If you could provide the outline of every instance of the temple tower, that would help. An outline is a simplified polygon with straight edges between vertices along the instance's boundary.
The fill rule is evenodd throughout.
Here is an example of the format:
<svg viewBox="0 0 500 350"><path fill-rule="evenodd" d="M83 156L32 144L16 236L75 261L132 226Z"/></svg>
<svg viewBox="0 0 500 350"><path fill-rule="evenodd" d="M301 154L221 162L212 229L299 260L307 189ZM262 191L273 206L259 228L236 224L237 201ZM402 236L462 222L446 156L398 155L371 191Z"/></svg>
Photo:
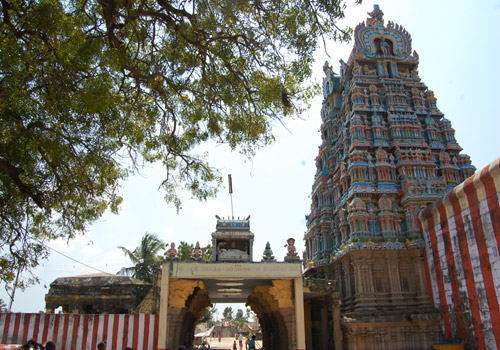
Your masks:
<svg viewBox="0 0 500 350"><path fill-rule="evenodd" d="M327 62L324 67L321 143L316 161L317 169L312 190L311 213L306 216L307 222L305 261L308 265L307 277L334 281L343 315L348 316L349 322L341 321L345 349L363 348L360 342L369 341L373 349L383 348L389 340L398 349L418 349L439 340L439 314L431 308L423 262L423 242L416 216L421 208L434 201L475 172L468 155L462 154L450 122L438 109L434 95L421 80L418 74L419 55L412 48L411 36L403 27L390 21L384 25L383 13L376 4L367 21L356 26L354 33L354 46L347 63L341 60L340 75L335 74ZM371 317L360 317L359 313L368 311ZM413 333L410 339L403 335L409 330ZM323 305L331 305L332 301L324 300ZM391 314L397 308L397 315Z"/></svg>

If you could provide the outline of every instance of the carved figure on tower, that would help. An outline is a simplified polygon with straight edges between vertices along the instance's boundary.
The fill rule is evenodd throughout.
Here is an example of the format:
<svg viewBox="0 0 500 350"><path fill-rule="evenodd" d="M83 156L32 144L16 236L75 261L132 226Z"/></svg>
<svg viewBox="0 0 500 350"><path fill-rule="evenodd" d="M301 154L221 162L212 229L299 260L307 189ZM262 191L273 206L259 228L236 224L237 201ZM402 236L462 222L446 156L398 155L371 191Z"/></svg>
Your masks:
<svg viewBox="0 0 500 350"><path fill-rule="evenodd" d="M179 259L178 255L177 250L175 247L175 243L171 241L170 248L166 251L165 256L167 260L177 260Z"/></svg>
<svg viewBox="0 0 500 350"><path fill-rule="evenodd" d="M297 253L296 250L294 243L295 245L295 240L294 238L291 238L287 239L287 245L284 246L287 248L287 254L284 259L286 263L287 262L300 262L300 258Z"/></svg>
<svg viewBox="0 0 500 350"><path fill-rule="evenodd" d="M384 21L383 16L384 14L380 9L378 5L374 5L374 10L367 14L371 17L366 20L366 22L368 26L377 27L379 23L382 27L384 25Z"/></svg>
<svg viewBox="0 0 500 350"><path fill-rule="evenodd" d="M353 73L353 75L361 75L362 73L362 69L360 65L356 62L355 61L354 66L352 71Z"/></svg>
<svg viewBox="0 0 500 350"><path fill-rule="evenodd" d="M419 78L418 68L416 66L411 72L411 77L414 78Z"/></svg>
<svg viewBox="0 0 500 350"><path fill-rule="evenodd" d="M200 247L199 241L197 241L195 246L192 251L191 256L191 260L199 261L203 260L203 251Z"/></svg>
<svg viewBox="0 0 500 350"><path fill-rule="evenodd" d="M295 246L294 247L295 239L293 238L289 238L287 241L287 245L284 246L287 247L287 256L297 256L297 254Z"/></svg>
<svg viewBox="0 0 500 350"><path fill-rule="evenodd" d="M323 70L326 76L327 75L328 77L328 73L332 71L332 68L328 61L325 61L325 62L323 66Z"/></svg>
<svg viewBox="0 0 500 350"><path fill-rule="evenodd" d="M376 69L374 68L369 68L371 67L367 64L366 63L363 67L364 74L367 75L376 75Z"/></svg>
<svg viewBox="0 0 500 350"><path fill-rule="evenodd" d="M265 249L263 253L262 262L275 262L276 260L273 254L273 252L270 246L269 240L266 244Z"/></svg>
<svg viewBox="0 0 500 350"><path fill-rule="evenodd" d="M383 55L389 55L390 53L390 47L386 40L384 39L382 39L380 46L381 51Z"/></svg>

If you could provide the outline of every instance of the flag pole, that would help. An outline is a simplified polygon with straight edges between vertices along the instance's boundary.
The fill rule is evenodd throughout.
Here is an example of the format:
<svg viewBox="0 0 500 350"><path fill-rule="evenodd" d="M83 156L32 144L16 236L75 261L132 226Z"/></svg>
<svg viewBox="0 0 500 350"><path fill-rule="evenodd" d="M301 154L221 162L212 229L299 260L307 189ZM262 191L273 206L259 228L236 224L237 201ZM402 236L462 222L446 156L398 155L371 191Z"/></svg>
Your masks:
<svg viewBox="0 0 500 350"><path fill-rule="evenodd" d="M231 202L231 207L232 219L234 219L233 205L232 192L233 194L232 185L232 177L230 173L228 176L229 187L229 191Z"/></svg>

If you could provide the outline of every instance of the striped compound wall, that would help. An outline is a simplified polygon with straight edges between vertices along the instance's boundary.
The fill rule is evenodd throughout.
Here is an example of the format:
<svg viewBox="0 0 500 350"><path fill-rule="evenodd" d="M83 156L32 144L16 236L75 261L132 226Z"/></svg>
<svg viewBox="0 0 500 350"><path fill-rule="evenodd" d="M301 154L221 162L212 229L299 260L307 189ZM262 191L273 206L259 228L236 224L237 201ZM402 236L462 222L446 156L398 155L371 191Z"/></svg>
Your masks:
<svg viewBox="0 0 500 350"><path fill-rule="evenodd" d="M44 343L49 340L55 341L59 350L95 350L97 345L101 341L105 341L107 345L106 350L123 350L126 346L131 347L135 350L156 350L158 341L158 328L159 316L146 314L130 315L90 315L68 314L37 314L4 313L0 315L0 344L23 344L32 339L39 343Z"/></svg>
<svg viewBox="0 0 500 350"><path fill-rule="evenodd" d="M467 349L500 349L500 223L500 157L488 166L458 186L443 198L420 213L420 222L426 245L426 257L429 288L434 305L442 310L444 334L448 342L462 342Z"/></svg>

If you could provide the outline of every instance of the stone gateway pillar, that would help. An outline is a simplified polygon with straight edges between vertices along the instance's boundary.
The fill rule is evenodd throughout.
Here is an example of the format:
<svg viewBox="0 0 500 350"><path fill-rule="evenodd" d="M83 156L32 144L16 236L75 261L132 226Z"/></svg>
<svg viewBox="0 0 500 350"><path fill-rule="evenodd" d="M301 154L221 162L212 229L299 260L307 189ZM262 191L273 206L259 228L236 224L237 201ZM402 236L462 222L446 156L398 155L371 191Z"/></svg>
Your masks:
<svg viewBox="0 0 500 350"><path fill-rule="evenodd" d="M303 286L302 278L294 278L294 288L295 310L296 326L297 346L297 350L305 350L306 348L305 334L304 311Z"/></svg>
<svg viewBox="0 0 500 350"><path fill-rule="evenodd" d="M168 317L168 311L169 281L169 267L167 263L163 264L162 272L160 298L160 315L159 322L158 345L158 350L163 350L167 349L167 345L168 323L167 321Z"/></svg>

